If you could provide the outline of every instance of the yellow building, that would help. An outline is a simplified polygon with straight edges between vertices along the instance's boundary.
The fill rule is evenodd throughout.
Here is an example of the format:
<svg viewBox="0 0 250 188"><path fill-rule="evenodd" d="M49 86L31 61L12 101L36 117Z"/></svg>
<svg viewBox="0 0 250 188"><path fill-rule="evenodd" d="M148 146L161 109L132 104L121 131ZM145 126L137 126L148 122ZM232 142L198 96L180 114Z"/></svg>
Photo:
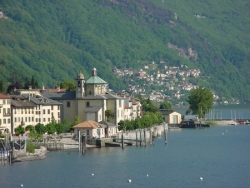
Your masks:
<svg viewBox="0 0 250 188"><path fill-rule="evenodd" d="M167 123L169 124L167 125L175 125L180 124L182 120L181 117L182 115L179 113L175 111L171 110L164 109L160 109L161 114L162 112L163 117L163 121Z"/></svg>
<svg viewBox="0 0 250 188"><path fill-rule="evenodd" d="M88 120L92 120L98 122L107 120L107 117L105 117L107 110L112 113L113 117L108 117L111 123L118 125L119 121L124 119L124 98L114 95L108 92L108 83L97 76L97 70L94 68L92 71L92 76L86 80L84 76L80 71L75 80L76 84L76 91L64 92L55 92L41 91L42 95L46 97L51 99L56 100L63 104L61 112L62 114L62 120L66 119L71 122L73 122L75 117L78 116L81 123Z"/></svg>

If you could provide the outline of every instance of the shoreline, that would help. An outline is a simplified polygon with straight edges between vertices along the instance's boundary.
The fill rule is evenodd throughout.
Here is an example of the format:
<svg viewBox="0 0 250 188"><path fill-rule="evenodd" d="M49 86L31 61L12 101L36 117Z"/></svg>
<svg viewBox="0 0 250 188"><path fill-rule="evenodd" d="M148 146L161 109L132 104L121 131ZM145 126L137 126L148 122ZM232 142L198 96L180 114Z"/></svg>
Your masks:
<svg viewBox="0 0 250 188"><path fill-rule="evenodd" d="M222 121L218 120L215 120L211 121L205 121L207 122L211 122L215 123L209 126L228 126L232 125L233 126L235 125L239 125L239 123L233 120L220 120Z"/></svg>

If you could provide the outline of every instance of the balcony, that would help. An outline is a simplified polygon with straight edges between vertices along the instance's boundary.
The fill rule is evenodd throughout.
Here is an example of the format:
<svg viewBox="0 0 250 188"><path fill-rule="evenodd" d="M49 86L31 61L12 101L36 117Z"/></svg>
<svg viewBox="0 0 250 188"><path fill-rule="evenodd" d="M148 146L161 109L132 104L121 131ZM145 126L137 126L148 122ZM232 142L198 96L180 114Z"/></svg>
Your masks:
<svg viewBox="0 0 250 188"><path fill-rule="evenodd" d="M4 112L3 115L4 117L11 116L11 113L9 112Z"/></svg>

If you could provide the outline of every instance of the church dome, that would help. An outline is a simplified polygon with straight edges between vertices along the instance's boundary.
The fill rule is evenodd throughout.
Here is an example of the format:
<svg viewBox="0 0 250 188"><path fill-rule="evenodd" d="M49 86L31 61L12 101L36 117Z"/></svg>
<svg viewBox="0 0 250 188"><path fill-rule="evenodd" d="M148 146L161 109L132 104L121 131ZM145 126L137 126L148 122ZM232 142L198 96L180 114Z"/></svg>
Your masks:
<svg viewBox="0 0 250 188"><path fill-rule="evenodd" d="M84 79L84 75L80 72L82 71L80 71L77 77L77 79Z"/></svg>

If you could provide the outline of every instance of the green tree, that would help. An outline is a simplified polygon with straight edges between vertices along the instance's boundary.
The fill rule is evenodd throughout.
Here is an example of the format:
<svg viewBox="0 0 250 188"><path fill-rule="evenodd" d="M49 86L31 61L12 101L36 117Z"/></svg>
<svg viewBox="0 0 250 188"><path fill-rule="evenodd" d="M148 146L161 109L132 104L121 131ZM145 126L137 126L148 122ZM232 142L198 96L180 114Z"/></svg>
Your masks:
<svg viewBox="0 0 250 188"><path fill-rule="evenodd" d="M76 89L76 84L73 82L69 81L65 81L59 84L60 86L60 88L64 88L68 90L66 91L75 91Z"/></svg>
<svg viewBox="0 0 250 188"><path fill-rule="evenodd" d="M63 121L64 129L65 133L66 132L70 131L70 129L72 126L70 122L66 119L64 119Z"/></svg>
<svg viewBox="0 0 250 188"><path fill-rule="evenodd" d="M29 125L25 127L25 131L29 131L33 133L35 133L35 127L31 125Z"/></svg>
<svg viewBox="0 0 250 188"><path fill-rule="evenodd" d="M164 102L160 103L160 109L167 109L171 110L172 108L172 104L169 102Z"/></svg>
<svg viewBox="0 0 250 188"><path fill-rule="evenodd" d="M143 99L143 98L139 96L140 101L142 105L142 110L145 112L154 112L158 111L158 107L148 98L149 99Z"/></svg>
<svg viewBox="0 0 250 188"><path fill-rule="evenodd" d="M47 131L46 126L42 125L44 124L38 123L39 124L35 125L35 129L38 134L45 134Z"/></svg>
<svg viewBox="0 0 250 188"><path fill-rule="evenodd" d="M15 134L17 135L19 135L22 134L20 135L24 134L25 130L23 126L21 125L20 125L16 128L15 129Z"/></svg>
<svg viewBox="0 0 250 188"><path fill-rule="evenodd" d="M123 131L127 130L127 125L124 120L121 120L118 124L118 129L121 130L125 130Z"/></svg>
<svg viewBox="0 0 250 188"><path fill-rule="evenodd" d="M114 112L113 112L110 110L106 110L105 112L105 116L107 121L110 122L110 119L113 119L115 115Z"/></svg>
<svg viewBox="0 0 250 188"><path fill-rule="evenodd" d="M4 84L2 80L0 80L0 91L1 93L4 92L5 88L4 89Z"/></svg>
<svg viewBox="0 0 250 188"><path fill-rule="evenodd" d="M64 125L61 123L57 123L55 126L55 127L57 134L59 134L64 133L65 129L64 130Z"/></svg>
<svg viewBox="0 0 250 188"><path fill-rule="evenodd" d="M192 90L189 97L188 96L189 109L193 111L191 112L196 115L200 118L204 118L206 113L207 113L212 109L213 105L213 95L211 91L209 89L199 86L199 88Z"/></svg>
<svg viewBox="0 0 250 188"><path fill-rule="evenodd" d="M71 127L72 127L80 123L80 120L78 116L75 116L74 120Z"/></svg>
<svg viewBox="0 0 250 188"><path fill-rule="evenodd" d="M54 134L56 131L55 124L51 123L48 123L46 126L46 127L48 134Z"/></svg>

